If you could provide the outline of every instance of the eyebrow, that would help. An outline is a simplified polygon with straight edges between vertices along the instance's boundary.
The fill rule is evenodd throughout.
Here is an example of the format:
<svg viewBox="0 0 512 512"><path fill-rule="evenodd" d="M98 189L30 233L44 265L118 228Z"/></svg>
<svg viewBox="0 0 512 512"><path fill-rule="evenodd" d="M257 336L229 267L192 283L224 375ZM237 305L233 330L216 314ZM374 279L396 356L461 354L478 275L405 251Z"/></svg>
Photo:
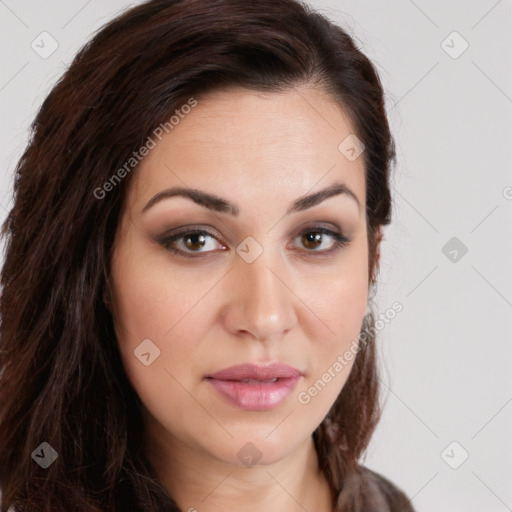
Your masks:
<svg viewBox="0 0 512 512"><path fill-rule="evenodd" d="M159 202L166 199L178 196L190 199L199 205L221 213L228 213L236 217L240 212L240 208L226 199L197 189L185 187L173 187L163 190L152 197L142 210L142 214ZM331 197L343 194L353 199L360 209L361 206L359 200L355 193L342 183L336 182L317 192L302 196L294 201L288 208L286 214L294 213L303 211L317 205Z"/></svg>

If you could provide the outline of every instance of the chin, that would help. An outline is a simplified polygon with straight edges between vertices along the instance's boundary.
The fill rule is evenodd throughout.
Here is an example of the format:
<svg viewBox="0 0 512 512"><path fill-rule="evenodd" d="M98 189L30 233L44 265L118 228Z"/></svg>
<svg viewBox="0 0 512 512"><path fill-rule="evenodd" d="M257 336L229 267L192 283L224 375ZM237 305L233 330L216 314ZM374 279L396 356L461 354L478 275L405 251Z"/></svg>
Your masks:
<svg viewBox="0 0 512 512"><path fill-rule="evenodd" d="M213 455L220 460L228 464L250 467L256 465L269 465L285 458L310 437L306 431L302 432L288 428L280 431L279 422L260 428L249 425L235 430L227 428L234 438L222 437L226 440L222 445L216 441ZM211 450L211 444L205 448Z"/></svg>

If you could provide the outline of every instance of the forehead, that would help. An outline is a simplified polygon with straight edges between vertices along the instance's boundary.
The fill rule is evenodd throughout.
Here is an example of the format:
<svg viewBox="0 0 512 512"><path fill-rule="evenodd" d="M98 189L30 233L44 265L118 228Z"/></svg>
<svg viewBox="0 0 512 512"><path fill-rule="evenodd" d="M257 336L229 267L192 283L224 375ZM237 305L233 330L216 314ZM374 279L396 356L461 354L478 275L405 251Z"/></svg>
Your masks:
<svg viewBox="0 0 512 512"><path fill-rule="evenodd" d="M361 204L365 204L364 160L362 156L354 160L348 159L340 148L345 140L355 132L350 121L340 104L320 90L303 87L284 92L274 93L237 89L222 90L197 98L197 104L185 114L181 113L179 120L161 139L142 161L136 171L129 196L129 203L133 206L164 188L176 185L207 189L211 192L226 196L232 191L242 195L240 203L249 196L259 199L276 198L286 192L291 198L308 192L317 184L319 189L336 180L347 184L358 197Z"/></svg>

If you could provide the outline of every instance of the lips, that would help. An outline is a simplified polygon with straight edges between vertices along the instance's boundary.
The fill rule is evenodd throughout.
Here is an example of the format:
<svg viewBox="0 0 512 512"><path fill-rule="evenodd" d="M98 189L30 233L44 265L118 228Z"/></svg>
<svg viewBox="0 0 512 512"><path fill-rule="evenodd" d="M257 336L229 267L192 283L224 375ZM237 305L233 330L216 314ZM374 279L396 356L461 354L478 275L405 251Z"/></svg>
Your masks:
<svg viewBox="0 0 512 512"><path fill-rule="evenodd" d="M281 363L275 363L266 366L262 366L254 364L244 364L230 367L210 375L207 375L206 378L212 378L220 380L225 380L244 381L248 380L263 381L271 381L275 379L279 379L299 377L303 374L300 371L288 365Z"/></svg>
<svg viewBox="0 0 512 512"><path fill-rule="evenodd" d="M270 409L275 407L284 401L291 393L302 376L300 371L290 366L280 363L276 363L266 366L261 366L253 364L246 364L230 367L205 377L205 378L213 387L218 392L231 404L246 410L259 411Z"/></svg>

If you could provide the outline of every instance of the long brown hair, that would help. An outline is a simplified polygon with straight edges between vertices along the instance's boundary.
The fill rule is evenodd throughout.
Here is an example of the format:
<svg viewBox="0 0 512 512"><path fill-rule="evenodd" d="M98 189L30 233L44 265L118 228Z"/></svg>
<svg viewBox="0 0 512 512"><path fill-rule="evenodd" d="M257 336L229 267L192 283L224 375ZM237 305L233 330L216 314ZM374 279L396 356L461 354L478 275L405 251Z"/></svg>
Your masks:
<svg viewBox="0 0 512 512"><path fill-rule="evenodd" d="M291 0L152 0L128 10L106 25L83 47L43 103L33 123L30 141L16 168L13 206L2 228L6 256L1 273L0 418L0 470L1 512L12 506L17 511L179 511L178 506L166 492L141 449L143 432L140 400L124 374L110 313L102 299L108 280L111 252L122 202L134 171L130 172L101 198L96 193L147 139L149 135L187 101L208 92L233 86L279 93L307 83L324 89L347 110L357 137L365 144L366 206L369 252L369 275L373 280L378 226L390 223L389 171L396 155L384 108L383 89L373 64L355 45L349 34L304 4ZM364 493L362 478L358 480L358 460L366 448L380 415L374 334L369 336L358 352L348 380L329 413L314 434L319 460L337 501L336 510L357 512ZM35 463L31 454L46 441L59 456L46 470ZM373 317L370 313L361 327L372 332ZM337 427L335 436L327 426L329 421ZM349 497L346 482L352 481Z"/></svg>

